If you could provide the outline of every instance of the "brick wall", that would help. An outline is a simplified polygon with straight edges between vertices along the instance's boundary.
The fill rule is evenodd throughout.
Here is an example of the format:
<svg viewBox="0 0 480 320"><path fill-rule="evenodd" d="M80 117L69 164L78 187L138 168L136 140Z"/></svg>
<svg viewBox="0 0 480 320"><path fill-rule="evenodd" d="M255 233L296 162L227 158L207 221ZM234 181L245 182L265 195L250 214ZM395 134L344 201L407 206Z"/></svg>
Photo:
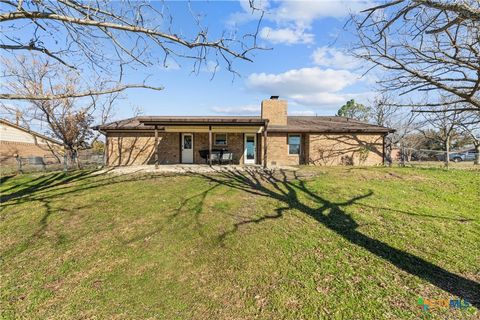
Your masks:
<svg viewBox="0 0 480 320"><path fill-rule="evenodd" d="M112 166L121 165L131 165L154 164L155 160L154 146L155 138L154 132L150 133L108 133L107 138L107 153L108 165ZM167 133L163 132L159 134L159 164L165 164L178 163L180 156L180 133Z"/></svg>
<svg viewBox="0 0 480 320"><path fill-rule="evenodd" d="M154 136L154 132L150 133L110 133L107 135L108 143L108 165L112 166L121 165L132 165L155 164ZM181 145L180 141L181 137L181 133L159 133L159 164L165 164L180 163L181 159ZM222 148L226 148L234 154L234 163L237 164L243 163L243 133L227 133L227 146L222 146ZM208 149L208 133L193 133L193 155L194 163L199 164L205 164L205 160L200 157L199 151L203 149ZM212 144L214 141L214 135L212 132ZM213 145L212 148L218 148Z"/></svg>
<svg viewBox="0 0 480 320"><path fill-rule="evenodd" d="M268 133L267 165L297 165L305 163L316 165L377 165L383 163L383 136L376 134L372 135L364 134L360 135L350 134L302 134L301 155L288 155L288 133ZM108 133L108 165L129 165L154 164L154 132L150 133ZM181 133L159 133L159 164L180 163L180 145ZM227 133L227 149L234 153L234 164L243 164L244 140L244 133ZM208 149L208 133L194 133L194 163L202 164L206 161L200 157L199 150ZM263 152L261 135L257 135L257 164L262 163Z"/></svg>
<svg viewBox="0 0 480 320"><path fill-rule="evenodd" d="M308 159L310 164L319 165L378 165L383 163L383 139L382 135L376 134L309 134L309 142Z"/></svg>
<svg viewBox="0 0 480 320"><path fill-rule="evenodd" d="M214 133L212 133L212 149L219 148L225 148L229 150L227 151L233 152L233 163L238 164L243 163L243 153L244 137L243 133L227 133L227 146L214 146ZM205 164L205 160L200 157L199 150L209 150L209 142L208 133L194 133L194 163L201 164Z"/></svg>
<svg viewBox="0 0 480 320"><path fill-rule="evenodd" d="M270 125L287 125L287 101L285 100L272 99L262 100L261 107L261 119L268 119Z"/></svg>
<svg viewBox="0 0 480 320"><path fill-rule="evenodd" d="M276 165L280 166L285 165L299 165L301 162L301 155L289 155L288 150L288 133L268 133L267 140L267 159L268 165Z"/></svg>
<svg viewBox="0 0 480 320"><path fill-rule="evenodd" d="M40 157L44 157L46 163L57 163L58 161L57 157L61 157L59 158L62 159L63 155L61 146L53 145L41 144L37 144L25 142L0 141L0 164L5 165L16 165L15 155L22 157L36 156Z"/></svg>

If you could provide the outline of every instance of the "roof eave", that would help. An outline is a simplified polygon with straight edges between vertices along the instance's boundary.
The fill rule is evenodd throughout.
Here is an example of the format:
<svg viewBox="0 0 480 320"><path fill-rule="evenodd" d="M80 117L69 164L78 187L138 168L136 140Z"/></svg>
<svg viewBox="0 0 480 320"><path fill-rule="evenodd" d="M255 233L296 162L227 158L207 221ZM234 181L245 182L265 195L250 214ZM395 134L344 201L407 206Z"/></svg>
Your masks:
<svg viewBox="0 0 480 320"><path fill-rule="evenodd" d="M323 134L321 133L336 134L348 133L352 134L357 133L382 134L386 134L395 132L395 130L388 129L380 130L353 130L355 129L349 130L325 130L302 128L271 128L270 127L269 132L275 132L286 133L290 132L311 133L316 133Z"/></svg>

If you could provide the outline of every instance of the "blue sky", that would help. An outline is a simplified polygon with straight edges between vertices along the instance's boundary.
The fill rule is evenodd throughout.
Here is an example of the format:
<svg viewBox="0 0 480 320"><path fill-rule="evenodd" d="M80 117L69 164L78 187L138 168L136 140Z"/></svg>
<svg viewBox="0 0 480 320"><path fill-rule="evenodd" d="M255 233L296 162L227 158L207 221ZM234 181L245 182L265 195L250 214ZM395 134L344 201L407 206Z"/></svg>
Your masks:
<svg viewBox="0 0 480 320"><path fill-rule="evenodd" d="M262 1L266 14L260 29L259 45L272 49L254 51L253 62L235 60L234 69L242 76L233 78L232 74L223 68L217 71L213 80L211 69L213 59L197 74L192 74L192 61L178 59L178 64L171 61L168 70L159 65L149 69L151 83L165 86L165 91L130 90L116 111L115 119L131 116L133 107L140 107L145 115L254 115L259 113L260 101L272 95L278 95L289 101L289 113L303 115L332 115L347 100L353 98L366 104L373 94L373 76L362 77L362 64L346 54L355 38L343 28L350 13L372 5L371 1ZM212 35L218 34L224 30L242 33L255 29L257 21L248 8L247 1L192 1L193 12L206 14L201 20ZM176 30L189 34L192 21L186 1L166 2L175 19L174 24ZM140 81L145 72L130 72L125 80L131 82Z"/></svg>

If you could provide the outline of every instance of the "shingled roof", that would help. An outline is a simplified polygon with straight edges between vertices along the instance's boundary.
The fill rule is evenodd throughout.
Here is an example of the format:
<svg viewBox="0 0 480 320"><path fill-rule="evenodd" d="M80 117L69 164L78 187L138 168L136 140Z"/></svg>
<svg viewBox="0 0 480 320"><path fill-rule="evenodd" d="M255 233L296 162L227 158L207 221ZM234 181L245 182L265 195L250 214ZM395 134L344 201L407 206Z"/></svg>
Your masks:
<svg viewBox="0 0 480 320"><path fill-rule="evenodd" d="M166 126L167 125L186 125L184 126L193 125L234 125L245 126L254 125L261 126L265 125L267 121L258 117L245 117L239 116L235 117L207 116L141 116L113 122L103 125L93 127L94 130L106 131L111 130L152 130L154 125Z"/></svg>
<svg viewBox="0 0 480 320"><path fill-rule="evenodd" d="M317 133L385 133L394 132L395 130L386 127L374 125L364 122L344 117L334 116L287 116L287 126L274 126L272 125L268 127L269 132L294 132Z"/></svg>
<svg viewBox="0 0 480 320"><path fill-rule="evenodd" d="M268 125L268 132L289 132L322 133L386 133L395 131L389 128L374 125L364 122L343 117L331 116L288 116L286 126ZM183 117L179 116L141 116L113 122L104 125L92 127L93 129L102 131L117 130L151 130L153 125L215 125L263 125L267 122L259 117L241 117L243 116L231 117L205 116L199 117L187 116Z"/></svg>

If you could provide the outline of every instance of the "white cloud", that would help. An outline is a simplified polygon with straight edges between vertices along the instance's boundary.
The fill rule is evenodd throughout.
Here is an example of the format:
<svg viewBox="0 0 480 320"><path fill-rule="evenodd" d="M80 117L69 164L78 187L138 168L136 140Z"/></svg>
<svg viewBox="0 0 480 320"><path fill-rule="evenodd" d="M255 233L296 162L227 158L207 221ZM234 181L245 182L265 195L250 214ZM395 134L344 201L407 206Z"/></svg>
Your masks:
<svg viewBox="0 0 480 320"><path fill-rule="evenodd" d="M345 102L345 97L342 93L321 92L320 93L298 94L291 95L290 98L299 103L303 105L317 106L328 105L339 105L339 106Z"/></svg>
<svg viewBox="0 0 480 320"><path fill-rule="evenodd" d="M352 56L348 55L343 51L338 49L326 46L317 48L313 53L312 56L314 63L320 66L329 67L336 69L356 69L361 66L361 62L357 59Z"/></svg>
<svg viewBox="0 0 480 320"><path fill-rule="evenodd" d="M226 115L256 115L260 114L260 104L256 105L248 105L232 107L214 107L210 109L214 112L214 113Z"/></svg>
<svg viewBox="0 0 480 320"><path fill-rule="evenodd" d="M270 3L269 0L255 0L254 4L256 9L260 10L253 10L250 6L249 0L238 0L242 10L231 14L227 21L227 25L233 26L253 21L258 20L262 17L262 11L268 11Z"/></svg>
<svg viewBox="0 0 480 320"><path fill-rule="evenodd" d="M287 99L293 104L304 106L313 106L325 108L331 106L340 106L348 100L353 98L365 101L369 93L353 93L345 92L357 83L365 81L355 73L345 70L323 69L319 67L313 67L311 68L294 69L278 74L254 73L247 78L247 87L254 90L259 91L268 95L279 95Z"/></svg>
<svg viewBox="0 0 480 320"><path fill-rule="evenodd" d="M277 7L270 10L271 16L266 17L280 23L293 22L298 26L309 27L314 20L329 17L341 19L347 17L350 13L354 13L367 8L373 6L373 1L367 0L318 0L314 1L281 1Z"/></svg>
<svg viewBox="0 0 480 320"><path fill-rule="evenodd" d="M365 103L375 95L375 92L366 91L368 92L352 93L345 93L341 92L335 93L324 92L320 93L303 94L299 94L291 95L288 98L297 103L302 105L309 106L313 106L325 108L333 107L335 110L337 109L346 102L354 98L357 101Z"/></svg>
<svg viewBox="0 0 480 320"><path fill-rule="evenodd" d="M313 116L317 114L312 110L295 110L293 111L289 111L288 113L289 115L300 116Z"/></svg>
<svg viewBox="0 0 480 320"><path fill-rule="evenodd" d="M264 17L266 20L273 21L280 24L293 23L298 27L309 28L314 20L329 17L340 19L346 18L351 13L359 12L364 9L374 6L374 1L370 0L319 0L311 1L293 0L281 1L255 0L255 6L264 10L266 13ZM260 11L254 11L250 8L248 0L239 0L242 11L236 13L231 16L229 20L229 24L235 24L242 23L254 20L260 17Z"/></svg>
<svg viewBox="0 0 480 320"><path fill-rule="evenodd" d="M334 92L339 91L352 84L358 81L358 75L346 70L322 69L318 67L311 68L293 69L283 73L277 74L255 73L251 74L247 80L247 85L251 88L271 94L289 95L319 92Z"/></svg>
<svg viewBox="0 0 480 320"><path fill-rule="evenodd" d="M288 44L288 45L301 43L305 44L309 44L313 43L314 39L314 34L305 32L305 30L298 28L294 29L290 28L285 28L273 29L269 27L265 27L261 29L259 35L261 39L267 40L275 44L281 43Z"/></svg>
<svg viewBox="0 0 480 320"><path fill-rule="evenodd" d="M268 10L270 3L270 1L268 0L255 0L253 3L255 8L259 10ZM245 12L252 12L252 9L250 0L239 0L240 5Z"/></svg>

